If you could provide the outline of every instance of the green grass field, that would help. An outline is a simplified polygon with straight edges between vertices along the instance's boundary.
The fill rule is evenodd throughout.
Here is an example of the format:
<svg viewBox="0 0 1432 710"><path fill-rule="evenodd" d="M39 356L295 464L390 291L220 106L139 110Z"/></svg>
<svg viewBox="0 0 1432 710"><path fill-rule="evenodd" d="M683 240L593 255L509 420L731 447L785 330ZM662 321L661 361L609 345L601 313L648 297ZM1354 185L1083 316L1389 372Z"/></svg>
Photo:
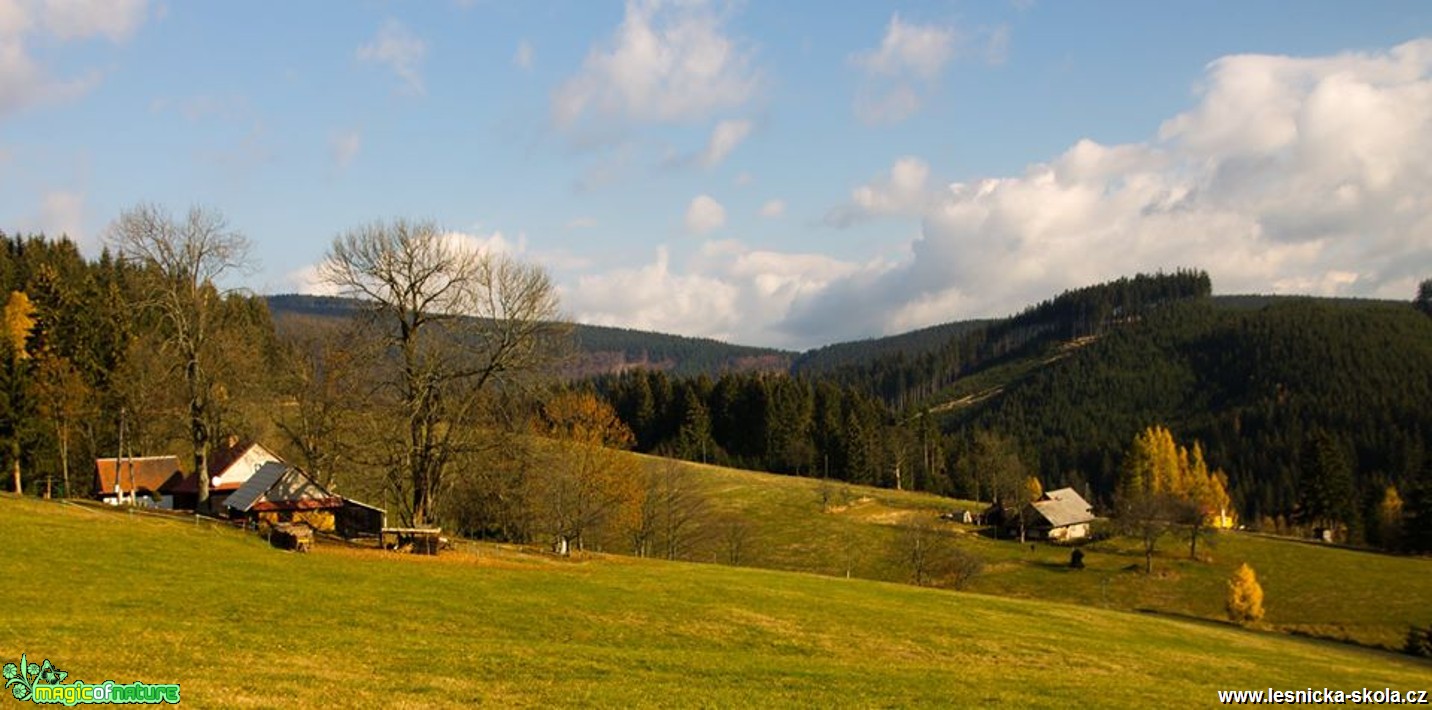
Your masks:
<svg viewBox="0 0 1432 710"><path fill-rule="evenodd" d="M0 660L49 658L76 679L182 683L183 703L198 706L667 706L939 706L1005 703L1028 707L1212 705L1218 688L1432 688L1432 664L1393 654L1231 627L1078 606L788 572L598 556L569 561L492 545L467 545L462 552L428 559L324 544L307 556L273 550L254 534L85 506L0 497L0 604Z"/></svg>
<svg viewBox="0 0 1432 710"><path fill-rule="evenodd" d="M1101 608L1154 611L1167 614L1222 620L1227 578L1244 561L1255 569L1266 592L1267 625L1279 630L1400 649L1409 626L1432 624L1432 559L1393 556L1240 533L1216 534L1211 547L1200 542L1200 562L1188 560L1188 538L1175 531L1161 541L1153 576L1142 574L1142 553L1127 541L1111 540L1086 546L1085 570L1068 569L1069 547L989 539L967 526L938 522L938 513L962 508L976 510L982 505L924 494L833 484L832 506L822 506L819 480L682 463L680 470L719 512L734 513L751 524L742 564L785 570L908 583L911 573L900 559L899 528L921 520L936 524L960 547L973 551L986 561L986 571L969 585L969 590L996 595L1074 603ZM706 561L724 560L719 534L698 543L691 558ZM626 551L618 538L604 541L604 549ZM667 466L666 460L642 457L648 466Z"/></svg>

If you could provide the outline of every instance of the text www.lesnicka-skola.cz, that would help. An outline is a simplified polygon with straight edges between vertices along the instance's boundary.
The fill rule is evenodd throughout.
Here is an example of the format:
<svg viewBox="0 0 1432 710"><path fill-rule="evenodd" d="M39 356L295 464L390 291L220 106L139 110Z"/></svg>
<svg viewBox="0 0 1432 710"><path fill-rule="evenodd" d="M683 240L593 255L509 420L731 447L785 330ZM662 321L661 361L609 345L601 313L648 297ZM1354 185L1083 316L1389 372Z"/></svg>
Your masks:
<svg viewBox="0 0 1432 710"><path fill-rule="evenodd" d="M1375 689L1366 688L1348 691L1328 689L1315 689L1283 690L1269 688L1257 690L1218 690L1218 701L1223 704L1326 704L1425 705L1429 703L1427 690L1413 690L1401 691L1389 688Z"/></svg>

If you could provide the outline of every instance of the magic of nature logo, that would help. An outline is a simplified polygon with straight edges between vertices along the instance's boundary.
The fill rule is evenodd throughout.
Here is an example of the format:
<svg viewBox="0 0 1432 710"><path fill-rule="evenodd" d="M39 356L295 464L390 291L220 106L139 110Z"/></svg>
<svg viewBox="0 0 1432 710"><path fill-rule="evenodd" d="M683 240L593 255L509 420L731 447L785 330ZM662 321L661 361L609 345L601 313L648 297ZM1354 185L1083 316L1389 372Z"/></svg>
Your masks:
<svg viewBox="0 0 1432 710"><path fill-rule="evenodd" d="M69 673L59 668L46 659L41 663L31 663L23 653L19 663L5 663L2 669L6 688L16 701L28 701L38 704L62 704L68 706L79 704L178 704L180 700L180 687L179 683L165 684L148 684L137 681L126 685L110 680L97 684L90 684L76 680L66 684Z"/></svg>

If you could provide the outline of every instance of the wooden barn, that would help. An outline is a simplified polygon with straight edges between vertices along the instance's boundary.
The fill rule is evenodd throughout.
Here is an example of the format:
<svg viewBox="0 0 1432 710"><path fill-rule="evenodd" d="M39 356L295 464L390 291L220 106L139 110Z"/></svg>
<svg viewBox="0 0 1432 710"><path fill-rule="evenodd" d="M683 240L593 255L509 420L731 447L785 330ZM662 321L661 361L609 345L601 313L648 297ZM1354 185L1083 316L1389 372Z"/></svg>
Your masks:
<svg viewBox="0 0 1432 710"><path fill-rule="evenodd" d="M330 532L336 529L337 516L344 506L344 500L330 491L296 466L279 462L269 462L262 466L225 500L224 505L229 517L270 524L303 522L316 530Z"/></svg>
<svg viewBox="0 0 1432 710"><path fill-rule="evenodd" d="M181 472L177 456L143 456L145 457L105 458L97 459L93 496L101 501L113 505L126 504L167 509L193 508L194 493L185 489L193 483L193 477Z"/></svg>

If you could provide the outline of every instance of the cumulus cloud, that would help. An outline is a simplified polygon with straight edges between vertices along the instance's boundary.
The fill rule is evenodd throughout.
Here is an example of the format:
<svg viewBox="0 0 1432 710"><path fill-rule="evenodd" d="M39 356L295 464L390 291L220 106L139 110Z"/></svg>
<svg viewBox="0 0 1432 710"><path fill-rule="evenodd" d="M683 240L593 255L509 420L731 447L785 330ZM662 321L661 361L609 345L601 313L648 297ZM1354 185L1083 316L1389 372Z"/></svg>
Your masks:
<svg viewBox="0 0 1432 710"><path fill-rule="evenodd" d="M705 234L721 227L725 224L726 216L725 208L717 201L708 195L702 194L693 199L689 204L685 214L685 225L688 232L695 234Z"/></svg>
<svg viewBox="0 0 1432 710"><path fill-rule="evenodd" d="M935 192L928 184L930 170L928 164L920 158L907 156L896 160L888 173L867 184L853 188L849 201L831 210L824 221L831 226L846 227L872 217L890 215L920 215L936 198Z"/></svg>
<svg viewBox="0 0 1432 710"><path fill-rule="evenodd" d="M1211 65L1196 106L1164 122L1147 143L1104 145L1083 139L1049 162L1029 166L1022 175L950 184L921 209L921 235L910 246L910 259L879 275L848 279L794 305L783 329L812 338L847 325L862 333L891 332L963 317L1007 313L1064 289L1142 271L1188 266L1208 269L1219 291L1286 292L1406 297L1401 291L1432 259L1432 41L1419 39L1386 52L1313 58L1249 55L1224 57ZM881 186L856 189L851 202L857 214L892 213L909 204L897 198L923 183L924 172L911 168L903 181L893 177ZM856 302L871 305L863 312L851 310Z"/></svg>
<svg viewBox="0 0 1432 710"><path fill-rule="evenodd" d="M1147 141L1113 145L1084 140L1015 174L940 185L923 159L900 158L886 174L855 190L840 208L859 219L890 214L918 221L918 230L898 256L856 264L818 256L750 250L734 242L709 242L688 262L674 265L664 251L652 265L585 278L570 290L572 310L606 322L795 348L898 332L951 320L1009 314L1063 290L1136 273L1187 267L1208 269L1219 292L1301 293L1409 298L1432 262L1432 38L1381 51L1308 58L1254 55L1227 56L1211 64L1190 109L1150 128Z"/></svg>
<svg viewBox="0 0 1432 710"><path fill-rule="evenodd" d="M27 47L31 41L53 41L61 43L99 37L118 43L128 40L143 23L146 15L146 0L0 0L0 116L37 104L65 101L80 96L99 84L101 77L98 71L86 71L77 76L59 78L52 76L46 67L32 56Z"/></svg>
<svg viewBox="0 0 1432 710"><path fill-rule="evenodd" d="M818 254L794 254L754 250L737 241L708 241L684 266L674 267L667 247L659 247L652 264L581 277L572 286L564 288L563 303L580 322L686 334L737 342L800 346L781 333L770 329L802 294L823 289L828 282L859 268Z"/></svg>
<svg viewBox="0 0 1432 710"><path fill-rule="evenodd" d="M786 208L786 203L780 199L771 199L764 203L758 212L762 217L771 218L778 218L784 215Z"/></svg>
<svg viewBox="0 0 1432 710"><path fill-rule="evenodd" d="M357 49L356 56L360 61L385 65L403 82L404 91L416 95L425 94L425 88L420 69L427 52L427 44L398 21L390 18L386 20L374 38Z"/></svg>
<svg viewBox="0 0 1432 710"><path fill-rule="evenodd" d="M742 106L756 94L761 80L753 64L751 50L725 34L724 17L703 0L627 0L624 20L607 43L591 50L578 73L559 86L552 96L553 115L559 126L570 127L589 114L609 119L651 122L676 122L700 119L718 110Z"/></svg>

